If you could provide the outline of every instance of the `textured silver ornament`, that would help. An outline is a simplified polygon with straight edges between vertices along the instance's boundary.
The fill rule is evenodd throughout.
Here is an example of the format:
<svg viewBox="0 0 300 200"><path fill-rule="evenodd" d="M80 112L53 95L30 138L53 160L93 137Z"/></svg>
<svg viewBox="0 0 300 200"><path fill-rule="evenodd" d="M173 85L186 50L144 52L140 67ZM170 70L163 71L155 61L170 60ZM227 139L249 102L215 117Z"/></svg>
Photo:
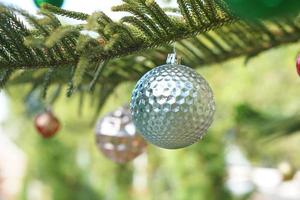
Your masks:
<svg viewBox="0 0 300 200"><path fill-rule="evenodd" d="M137 128L146 140L160 147L170 149L174 149L186 147L200 140L212 123L215 110L215 104L212 91L206 80L192 69L183 65L176 64L175 54L171 54L168 58L169 63L155 68L144 75L138 82L132 94L130 106L134 123Z"/></svg>
<svg viewBox="0 0 300 200"><path fill-rule="evenodd" d="M136 129L132 121L131 114L127 105L118 109L114 112L110 113L104 117L97 123L96 128L96 142L99 149L106 157L118 163L124 163L128 162L132 160L145 151L147 145L145 141L142 137L137 134Z"/></svg>

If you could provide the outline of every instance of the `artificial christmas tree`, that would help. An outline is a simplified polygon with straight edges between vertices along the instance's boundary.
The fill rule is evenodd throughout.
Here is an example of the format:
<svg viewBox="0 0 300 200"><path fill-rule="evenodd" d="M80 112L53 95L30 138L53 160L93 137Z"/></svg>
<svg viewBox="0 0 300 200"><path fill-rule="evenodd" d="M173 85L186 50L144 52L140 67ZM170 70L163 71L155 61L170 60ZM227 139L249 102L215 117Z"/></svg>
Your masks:
<svg viewBox="0 0 300 200"><path fill-rule="evenodd" d="M115 21L101 11L89 14L61 9L48 4L43 4L39 17L18 8L0 5L0 86L5 89L17 85L21 86L22 94L26 91L30 94L37 89L45 98L61 96L65 91L68 97L73 96L67 101L57 101L60 108L68 118L64 133L50 141L38 140L40 146L32 145L33 138L29 138L27 134L19 134L26 143L30 160L34 160L34 173L30 170L31 180L41 180L43 184L50 185L45 196L53 195L55 200L66 199L195 199L227 200L231 199L224 182L226 176L224 160L225 155L224 132L234 129L242 133L243 142L253 141L242 147L249 148L249 153L260 155L268 151L261 151L261 143L252 137L254 132L261 136L274 135L278 133L291 134L299 130L297 117L280 116L282 108L268 121L264 115L252 120L256 113L246 112L245 123L232 121L232 107L241 101L254 101L259 105L274 109L276 102L287 100L294 87L284 90L290 85L296 85L282 68L276 67L284 65L279 61L287 59L287 55L272 54L264 63L258 63L246 69L234 69L237 64L233 62L218 68L212 68L210 72L205 69L201 71L216 93L215 97L219 105L215 124L203 142L181 150L171 152L159 149L150 145L148 157L144 156L130 164L114 164L107 161L94 152L94 134L87 134L91 130L85 127L91 117L91 113L95 112L95 120L103 106L105 111L114 109L121 104L118 100L122 99L128 103L127 97L136 82L151 69L164 63L165 57L171 48L170 44L176 42L177 53L184 58L183 64L199 71L201 67L221 63L230 59L244 56L248 61L263 52L282 45L296 43L300 38L300 27L295 14L245 21L239 18L223 0L178 0L178 9L162 8L155 1L135 0L124 0L124 5L113 7L113 11L129 11L120 21ZM73 102L79 95L79 105L88 115L76 116ZM59 22L58 14L80 21L76 25ZM137 198L134 189L146 183L147 190L142 193L141 198ZM298 106L284 105L290 113ZM144 178L136 173L143 170L148 171ZM29 183L25 185L24 193L32 190ZM275 91L264 80L274 86L281 85ZM121 88L129 82L132 88ZM273 62L273 66L268 69L267 64ZM285 95L278 95L280 91L285 91ZM184 71L180 77L189 74ZM251 93L249 84L254 88ZM123 93L116 95L120 89ZM290 65L294 65L294 57ZM91 100L91 105L86 104Z"/></svg>

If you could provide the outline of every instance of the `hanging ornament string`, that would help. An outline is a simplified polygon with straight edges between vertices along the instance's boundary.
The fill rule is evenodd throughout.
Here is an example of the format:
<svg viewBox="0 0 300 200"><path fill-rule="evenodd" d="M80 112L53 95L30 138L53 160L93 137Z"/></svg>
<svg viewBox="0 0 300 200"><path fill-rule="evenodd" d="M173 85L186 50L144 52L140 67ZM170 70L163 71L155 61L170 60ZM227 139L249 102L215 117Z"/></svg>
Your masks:
<svg viewBox="0 0 300 200"><path fill-rule="evenodd" d="M173 52L169 54L168 54L166 62L168 64L179 64L181 63L181 59L177 56L176 49L176 42L174 42L173 45Z"/></svg>
<svg viewBox="0 0 300 200"><path fill-rule="evenodd" d="M205 79L194 70L184 65L180 65L176 53L175 47L172 53L168 55L166 63L151 70L140 79L136 85L131 98L131 110L134 123L137 128L143 137L151 143L163 148L172 149L182 148L190 145L200 140L209 127L213 120L213 116L215 111L215 105L212 91Z"/></svg>
<svg viewBox="0 0 300 200"><path fill-rule="evenodd" d="M43 103L44 107L44 110L38 114L35 118L34 123L36 129L40 135L44 138L50 138L54 136L59 130L61 126L60 122L56 116L53 113L51 108L54 101L58 96L58 92L54 92L54 94L47 100L46 98L42 98Z"/></svg>
<svg viewBox="0 0 300 200"><path fill-rule="evenodd" d="M174 40L173 47L173 52L176 56L176 42Z"/></svg>

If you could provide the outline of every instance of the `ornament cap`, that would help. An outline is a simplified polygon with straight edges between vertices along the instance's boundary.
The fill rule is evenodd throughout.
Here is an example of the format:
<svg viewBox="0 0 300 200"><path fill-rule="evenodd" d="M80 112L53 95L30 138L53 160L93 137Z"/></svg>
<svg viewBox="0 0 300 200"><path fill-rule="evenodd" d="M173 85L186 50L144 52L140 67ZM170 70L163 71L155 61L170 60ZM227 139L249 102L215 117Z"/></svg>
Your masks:
<svg viewBox="0 0 300 200"><path fill-rule="evenodd" d="M176 52L168 54L168 56L166 62L168 64L181 64L181 58L178 58Z"/></svg>
<svg viewBox="0 0 300 200"><path fill-rule="evenodd" d="M177 64L181 64L181 58L179 57L177 57L176 48L176 44L174 41L173 46L173 53L168 54L166 62L166 64L172 64L170 65Z"/></svg>

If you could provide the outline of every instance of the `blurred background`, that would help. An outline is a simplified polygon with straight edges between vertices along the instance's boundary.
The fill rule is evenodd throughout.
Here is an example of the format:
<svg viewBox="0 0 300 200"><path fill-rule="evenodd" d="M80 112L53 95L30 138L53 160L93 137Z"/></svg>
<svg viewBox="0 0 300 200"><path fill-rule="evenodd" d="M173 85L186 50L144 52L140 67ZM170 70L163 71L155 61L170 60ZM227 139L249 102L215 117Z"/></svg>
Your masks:
<svg viewBox="0 0 300 200"><path fill-rule="evenodd" d="M202 68L197 71L210 83L214 92L217 108L215 119L207 135L199 142L187 148L176 150L164 150L149 144L146 151L131 162L124 164L118 164L106 158L98 149L95 140L94 125L91 114L96 109L85 103L82 108L78 110L79 96L68 98L62 94L53 107L53 111L61 123L62 127L59 133L53 138L46 140L39 136L34 127L34 119L43 102L33 96L26 96L31 87L25 86L12 86L0 92L0 200L100 200L141 200L287 200L300 200L300 156L300 115L299 86L300 80L295 70L295 59L299 50L298 43L268 51L256 57L245 65L243 58L235 59L222 64ZM91 13L96 9L103 11L116 20L121 17L122 13L112 13L109 8L122 2L117 0L106 1L92 0L66 0L62 8ZM106 102L99 118L129 102L135 82L127 82L119 86ZM0 0L1 3L12 4L32 12L38 11L32 0ZM175 5L175 2L159 1L163 5Z"/></svg>

